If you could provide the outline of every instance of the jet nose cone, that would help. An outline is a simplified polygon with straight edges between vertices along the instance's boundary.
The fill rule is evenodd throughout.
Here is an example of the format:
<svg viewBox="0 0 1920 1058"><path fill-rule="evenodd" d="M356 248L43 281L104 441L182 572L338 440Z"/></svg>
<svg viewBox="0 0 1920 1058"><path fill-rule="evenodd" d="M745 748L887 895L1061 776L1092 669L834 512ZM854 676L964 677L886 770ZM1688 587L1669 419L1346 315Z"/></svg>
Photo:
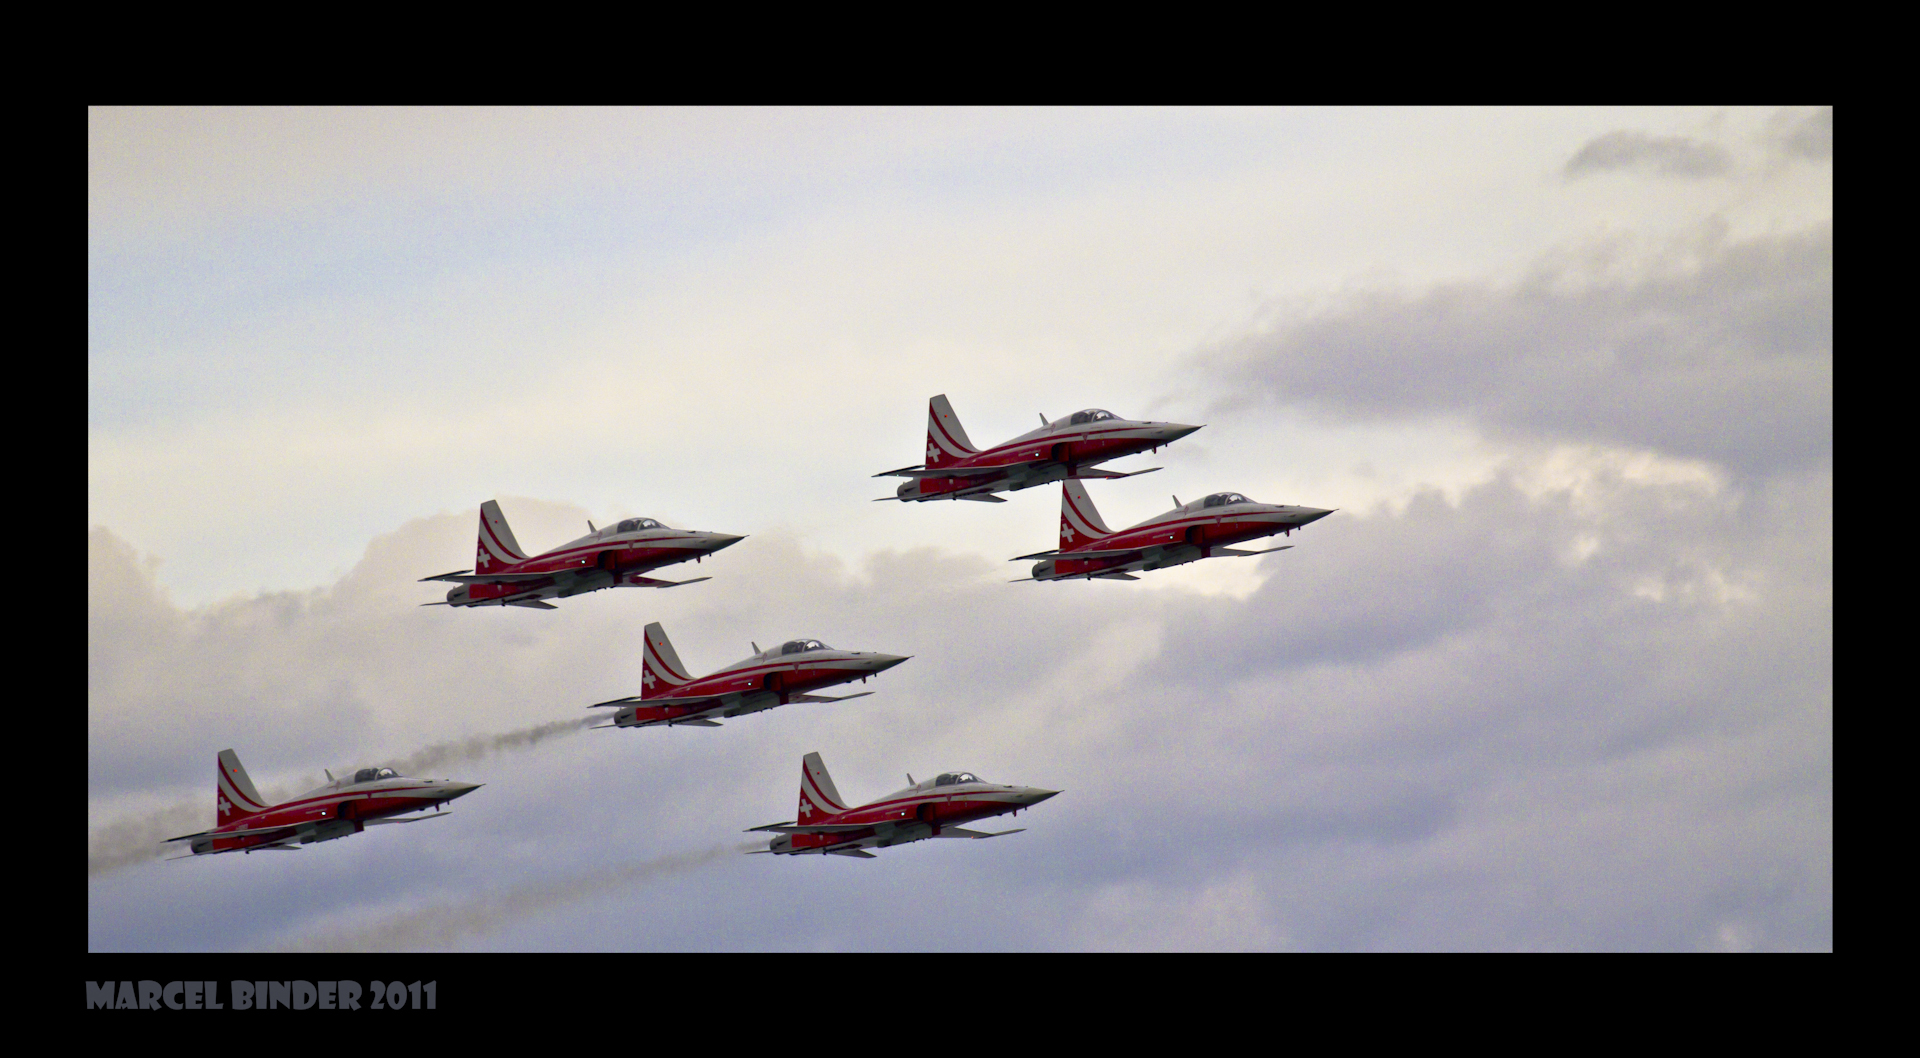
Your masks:
<svg viewBox="0 0 1920 1058"><path fill-rule="evenodd" d="M868 656L866 661L872 672L878 672L887 670L909 660L911 656L899 656L887 654L873 654Z"/></svg>
<svg viewBox="0 0 1920 1058"><path fill-rule="evenodd" d="M1168 423L1161 431L1167 441L1177 440L1199 430L1202 426Z"/></svg>
<svg viewBox="0 0 1920 1058"><path fill-rule="evenodd" d="M1057 795L1060 791L1037 788L1024 788L1021 795L1024 804L1029 806L1037 804Z"/></svg>
<svg viewBox="0 0 1920 1058"><path fill-rule="evenodd" d="M723 549L745 538L745 536L716 533L705 533L706 549L709 553Z"/></svg>
<svg viewBox="0 0 1920 1058"><path fill-rule="evenodd" d="M1303 508L1299 524L1304 525L1325 517L1331 514L1335 510L1325 509Z"/></svg>
<svg viewBox="0 0 1920 1058"><path fill-rule="evenodd" d="M451 801L467 794L486 784L476 784L460 782L448 782L442 785L443 795L443 800Z"/></svg>

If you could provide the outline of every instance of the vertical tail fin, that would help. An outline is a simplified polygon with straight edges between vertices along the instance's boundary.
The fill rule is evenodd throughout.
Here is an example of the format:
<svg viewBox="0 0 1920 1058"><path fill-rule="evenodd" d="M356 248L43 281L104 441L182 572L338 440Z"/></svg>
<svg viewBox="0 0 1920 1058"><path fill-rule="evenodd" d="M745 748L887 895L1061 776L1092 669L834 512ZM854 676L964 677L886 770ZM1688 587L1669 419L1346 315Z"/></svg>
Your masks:
<svg viewBox="0 0 1920 1058"><path fill-rule="evenodd" d="M258 793L234 750L230 748L217 753L216 786L216 826L232 822L238 819L265 811L270 807Z"/></svg>
<svg viewBox="0 0 1920 1058"><path fill-rule="evenodd" d="M483 503L480 510L480 520L475 565L475 573L484 574L491 573L525 560L527 556L517 543L497 502L490 500Z"/></svg>
<svg viewBox="0 0 1920 1058"><path fill-rule="evenodd" d="M661 624L656 622L644 626L642 699L669 695L676 689L692 680L674 650Z"/></svg>
<svg viewBox="0 0 1920 1058"><path fill-rule="evenodd" d="M957 459L977 453L978 449L972 445L943 393L931 398L929 406L927 457L925 465L928 469L937 469Z"/></svg>
<svg viewBox="0 0 1920 1058"><path fill-rule="evenodd" d="M803 825L842 813L847 810L830 777L819 753L811 752L804 756L800 789L797 821Z"/></svg>
<svg viewBox="0 0 1920 1058"><path fill-rule="evenodd" d="M1078 479L1066 479L1063 484L1059 546L1063 549L1071 548L1090 540L1097 540L1112 534L1094 506L1082 482Z"/></svg>

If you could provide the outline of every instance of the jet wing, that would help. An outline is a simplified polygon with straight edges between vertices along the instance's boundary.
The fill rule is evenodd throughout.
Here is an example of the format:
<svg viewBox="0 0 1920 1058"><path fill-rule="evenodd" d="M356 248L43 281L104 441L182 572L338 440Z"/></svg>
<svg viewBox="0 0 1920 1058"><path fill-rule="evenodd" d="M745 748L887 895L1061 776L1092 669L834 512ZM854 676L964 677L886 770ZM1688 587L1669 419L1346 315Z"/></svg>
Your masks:
<svg viewBox="0 0 1920 1058"><path fill-rule="evenodd" d="M547 610L555 610L557 607L549 603L535 599L523 599L504 603L507 605L530 608L537 608Z"/></svg>
<svg viewBox="0 0 1920 1058"><path fill-rule="evenodd" d="M1291 548L1295 545L1283 545L1276 547L1252 551L1223 547L1213 547L1210 554L1244 557L1249 557Z"/></svg>
<svg viewBox="0 0 1920 1058"><path fill-rule="evenodd" d="M996 832L980 832L952 826L945 826L936 836L942 838L954 838L983 839L1023 832L1027 828L1016 828L1008 831Z"/></svg>
<svg viewBox="0 0 1920 1058"><path fill-rule="evenodd" d="M701 577L677 582L635 575L629 575L618 581L618 586L633 586L655 588L667 588L706 581L711 577Z"/></svg>
<svg viewBox="0 0 1920 1058"><path fill-rule="evenodd" d="M810 694L792 694L788 697L790 702L821 703L844 701L869 695L875 692L860 692L855 694L840 696L826 696Z"/></svg>
<svg viewBox="0 0 1920 1058"><path fill-rule="evenodd" d="M384 817L365 821L365 825L401 824L443 818L450 815L450 812L441 811L422 815L403 817Z"/></svg>
<svg viewBox="0 0 1920 1058"><path fill-rule="evenodd" d="M1074 472L1071 476L1078 478L1119 479L1154 472L1163 468L1153 467L1130 472L1122 472L1091 468L1081 469Z"/></svg>

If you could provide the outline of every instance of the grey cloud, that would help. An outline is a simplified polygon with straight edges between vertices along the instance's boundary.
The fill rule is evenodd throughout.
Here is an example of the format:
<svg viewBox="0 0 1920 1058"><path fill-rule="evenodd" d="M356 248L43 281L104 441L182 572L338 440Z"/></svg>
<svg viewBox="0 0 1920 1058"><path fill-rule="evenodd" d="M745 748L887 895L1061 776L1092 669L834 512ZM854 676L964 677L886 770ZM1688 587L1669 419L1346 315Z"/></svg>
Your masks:
<svg viewBox="0 0 1920 1058"><path fill-rule="evenodd" d="M1689 253L1693 260L1635 278L1612 277L1589 265L1550 260L1519 284L1457 283L1419 294L1379 289L1350 297L1336 305L1274 320L1269 330L1201 355L1198 363L1246 398L1375 418L1466 414L1492 433L1648 448L1758 473L1830 459L1832 435L1833 230L1825 225L1806 232L1728 243L1709 231Z"/></svg>
<svg viewBox="0 0 1920 1058"><path fill-rule="evenodd" d="M1620 169L1649 171L1657 175L1687 178L1702 178L1726 175L1731 169L1731 157L1725 149L1715 144L1678 136L1659 137L1636 131L1618 130L1598 137L1585 144L1566 164L1564 172L1569 179Z"/></svg>
<svg viewBox="0 0 1920 1058"><path fill-rule="evenodd" d="M1833 149L1833 108L1828 106L1803 110L1782 110L1770 120L1766 135L1770 144L1786 154L1814 161L1823 161L1831 158Z"/></svg>

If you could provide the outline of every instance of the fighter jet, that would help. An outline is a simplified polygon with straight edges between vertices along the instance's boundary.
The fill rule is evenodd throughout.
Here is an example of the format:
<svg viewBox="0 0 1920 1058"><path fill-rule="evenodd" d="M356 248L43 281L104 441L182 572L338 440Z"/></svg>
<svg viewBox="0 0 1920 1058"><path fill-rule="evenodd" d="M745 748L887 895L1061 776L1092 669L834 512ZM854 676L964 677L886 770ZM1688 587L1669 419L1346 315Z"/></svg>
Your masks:
<svg viewBox="0 0 1920 1058"><path fill-rule="evenodd" d="M1158 467L1129 472L1094 469L1096 464L1166 445L1201 428L1184 424L1127 420L1101 409L1087 409L1050 422L1041 414L1041 428L984 451L973 447L944 394L930 398L925 464L883 472L873 477L901 476L912 479L899 486L895 500L916 502L939 499L962 499L989 502L1005 502L993 493L1019 490L1068 478L1122 478L1150 472Z"/></svg>
<svg viewBox="0 0 1920 1058"><path fill-rule="evenodd" d="M917 783L908 775L909 786L886 797L855 808L848 808L838 793L817 751L804 756L798 808L799 820L751 828L748 832L777 832L764 852L780 855L819 854L874 858L867 848L886 847L929 838L981 839L1021 832L1024 828L995 832L968 830L957 824L1020 811L1056 795L1059 791L987 783L970 772L951 772Z"/></svg>
<svg viewBox="0 0 1920 1058"><path fill-rule="evenodd" d="M616 707L613 722L596 727L687 726L718 727L720 718L744 715L795 702L835 702L865 696L872 692L833 697L805 693L816 689L868 678L908 660L908 656L838 650L814 639L794 640L764 651L752 644L755 655L697 679L688 674L659 622L644 628L642 694L598 703L587 708Z"/></svg>
<svg viewBox="0 0 1920 1058"><path fill-rule="evenodd" d="M648 571L690 559L696 560L739 541L743 536L674 529L650 518L630 518L597 530L589 520L589 534L530 559L517 543L496 501L489 500L481 506L475 568L425 578L421 581L456 581L444 603L421 604L461 607L494 605L557 609L545 599L568 597L608 587L666 588L708 580L709 576L670 582L641 575Z"/></svg>
<svg viewBox="0 0 1920 1058"><path fill-rule="evenodd" d="M1116 533L1107 528L1080 482L1069 480L1063 483L1060 529L1061 548L1017 557L1011 561L1038 559L1029 577L1018 580L1058 580L1078 577L1135 580L1134 572L1168 567L1217 556L1245 557L1286 549L1293 545L1245 551L1229 545L1290 532L1334 512L1330 510L1257 503L1236 492L1215 493L1184 505L1174 496L1175 509Z"/></svg>
<svg viewBox="0 0 1920 1058"><path fill-rule="evenodd" d="M231 747L217 753L216 828L170 839L166 842L188 842L193 855L262 850L296 850L301 845L341 838L364 830L366 826L436 819L445 803L469 793L484 784L409 778L385 767L359 769L350 778L334 779L329 770L327 784L288 801L270 805L260 796ZM433 808L436 813L402 817L400 813Z"/></svg>

